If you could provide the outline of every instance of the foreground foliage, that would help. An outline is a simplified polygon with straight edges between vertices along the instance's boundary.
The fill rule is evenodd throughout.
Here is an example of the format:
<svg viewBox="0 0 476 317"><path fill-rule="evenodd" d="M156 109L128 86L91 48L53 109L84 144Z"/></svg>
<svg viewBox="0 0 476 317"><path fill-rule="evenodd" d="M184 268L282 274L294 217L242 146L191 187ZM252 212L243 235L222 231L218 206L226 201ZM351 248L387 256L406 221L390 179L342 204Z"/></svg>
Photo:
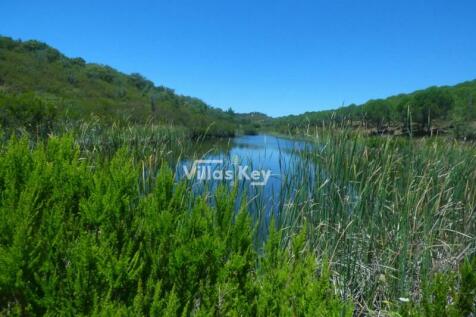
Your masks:
<svg viewBox="0 0 476 317"><path fill-rule="evenodd" d="M303 153L304 164L317 160L321 172L313 173L320 185L315 189L302 186L280 213L275 224L274 217L253 222L247 209L246 197L238 195L237 188L220 187L214 194L196 195L189 183L177 181L165 161L173 141L154 151L143 143L140 131L130 131L112 134L118 138L54 137L34 145L27 138L11 140L0 147L0 308L2 314L37 315L49 314L72 315L227 315L348 316L362 312L398 316L468 316L475 311L476 293L476 258L462 260L474 254L474 191L473 148L456 145L442 147L437 143L371 139L339 133L319 136L321 148ZM173 138L175 134L161 133L157 138ZM139 159L144 156L155 162L148 165ZM123 143L130 147L117 150L117 145ZM145 174L144 166L157 172ZM269 230L264 236L260 230L267 226ZM287 179L287 186L293 186L293 179ZM350 182L355 192L347 191Z"/></svg>
<svg viewBox="0 0 476 317"><path fill-rule="evenodd" d="M319 261L307 242L305 225L289 243L282 244L281 230L277 230L272 222L269 237L261 253L255 246L254 227L245 208L235 213L236 191L222 188L213 196L194 196L187 184L174 181L172 172L165 165L160 169L153 188L145 191L140 185L140 170L125 149L119 150L111 160L94 160L83 157L71 138L51 138L48 142L31 148L27 140L12 140L1 149L0 164L0 309L3 314L118 315L151 315L155 316L196 315L278 315L351 316L352 306L335 295L326 261Z"/></svg>

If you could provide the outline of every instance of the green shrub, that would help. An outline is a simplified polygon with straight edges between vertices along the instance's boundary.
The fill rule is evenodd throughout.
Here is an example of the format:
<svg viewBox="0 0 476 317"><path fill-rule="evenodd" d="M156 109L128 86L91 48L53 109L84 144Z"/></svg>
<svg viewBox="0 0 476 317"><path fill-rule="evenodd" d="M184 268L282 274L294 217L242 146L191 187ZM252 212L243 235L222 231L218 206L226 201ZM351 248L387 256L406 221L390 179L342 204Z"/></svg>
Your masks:
<svg viewBox="0 0 476 317"><path fill-rule="evenodd" d="M26 139L11 139L0 154L0 311L4 314L39 315L146 315L161 316L190 315L223 315L352 316L352 306L337 296L331 283L328 264L316 262L316 255L306 243L305 229L288 244L283 244L279 231L271 223L270 236L261 255L254 246L255 230L247 210L243 208L235 212L237 189L219 188L212 200L207 196L196 196L186 183L174 181L172 171L164 164L157 174L153 188L146 194L139 189L140 168L126 149L118 150L111 160L83 159L72 137L50 138L31 149Z"/></svg>
<svg viewBox="0 0 476 317"><path fill-rule="evenodd" d="M472 316L476 311L476 257L471 262L467 259L462 263L458 272L437 273L428 281L423 286L423 294L420 302L410 302L403 304L399 304L401 316L423 316L427 317L436 316Z"/></svg>

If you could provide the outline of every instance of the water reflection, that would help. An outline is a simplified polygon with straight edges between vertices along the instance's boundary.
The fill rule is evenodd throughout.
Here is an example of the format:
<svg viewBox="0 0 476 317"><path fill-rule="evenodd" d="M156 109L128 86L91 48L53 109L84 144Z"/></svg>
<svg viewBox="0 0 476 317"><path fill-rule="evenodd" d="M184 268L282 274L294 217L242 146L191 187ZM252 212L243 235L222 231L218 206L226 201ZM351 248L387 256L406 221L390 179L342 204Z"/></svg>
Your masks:
<svg viewBox="0 0 476 317"><path fill-rule="evenodd" d="M182 161L177 167L177 178L185 178L193 170L195 161L195 174L192 180L194 189L198 192L207 190L213 192L220 183L227 186L238 185L240 196L246 193L250 211L264 211L267 217L273 212L285 209L285 205L293 202L297 198L310 198L316 171L314 164L307 159L305 153L312 153L313 145L307 142L268 135L255 135L251 136L243 136L211 143L204 143L197 145L197 154ZM245 174L243 170L249 174L254 172L256 176L270 175L267 179L262 176L263 185L257 185L253 179L239 178L240 174ZM203 177L203 172L207 175L226 175L227 171L231 171L236 176L232 179L218 179ZM196 159L205 160L213 160L213 163L204 162L197 165ZM306 188L305 194L301 191Z"/></svg>

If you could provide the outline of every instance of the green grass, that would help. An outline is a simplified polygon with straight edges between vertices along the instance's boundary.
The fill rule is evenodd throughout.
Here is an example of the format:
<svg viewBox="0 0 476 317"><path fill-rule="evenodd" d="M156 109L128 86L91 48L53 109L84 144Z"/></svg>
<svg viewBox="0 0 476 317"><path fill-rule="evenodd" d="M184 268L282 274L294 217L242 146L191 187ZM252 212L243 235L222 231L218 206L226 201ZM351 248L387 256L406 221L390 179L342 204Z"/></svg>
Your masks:
<svg viewBox="0 0 476 317"><path fill-rule="evenodd" d="M303 221L312 224L310 242L319 254L329 254L331 268L335 274L335 285L344 295L352 298L363 310L386 310L386 304L405 297L416 303L422 298L423 283L430 280L437 273L455 271L465 257L474 256L476 247L476 150L473 146L443 139L369 138L349 131L328 129L308 138L317 144L316 150L300 153L304 160L303 164L296 166L302 173L296 179L309 178L309 164L314 163L317 169L312 176L318 185L313 188L302 182L299 188L303 195L293 201L289 208L281 213L281 226L287 229L290 237ZM305 198L309 191L312 197Z"/></svg>

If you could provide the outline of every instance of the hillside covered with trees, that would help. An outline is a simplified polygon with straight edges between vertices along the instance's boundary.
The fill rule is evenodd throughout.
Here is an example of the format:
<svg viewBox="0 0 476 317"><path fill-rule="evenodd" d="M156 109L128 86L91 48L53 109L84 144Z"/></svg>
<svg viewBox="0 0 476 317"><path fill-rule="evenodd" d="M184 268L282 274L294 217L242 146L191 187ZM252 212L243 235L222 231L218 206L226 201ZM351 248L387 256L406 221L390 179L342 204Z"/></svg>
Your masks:
<svg viewBox="0 0 476 317"><path fill-rule="evenodd" d="M176 94L172 89L161 86L155 86L153 82L136 73L128 75L107 66L89 63L81 58L69 58L48 45L34 40L22 41L0 36L0 125L4 128L17 127L20 123L34 132L41 131L48 132L59 122L95 119L105 123L116 123L139 124L147 122L188 127L192 135L201 135L205 133L215 136L231 136L238 130L254 131L256 122L266 117L261 114L235 114L231 108L227 111L211 107L200 99Z"/></svg>
<svg viewBox="0 0 476 317"><path fill-rule="evenodd" d="M361 105L352 104L338 109L314 112L307 112L301 115L292 115L279 118L270 123L270 127L285 132L306 129L312 127L333 124L367 129L374 133L379 134L387 133L392 134L429 135L437 133L451 133L460 138L475 138L476 122L476 79L453 86L432 87L407 94L402 94L383 99L377 99L371 100Z"/></svg>

